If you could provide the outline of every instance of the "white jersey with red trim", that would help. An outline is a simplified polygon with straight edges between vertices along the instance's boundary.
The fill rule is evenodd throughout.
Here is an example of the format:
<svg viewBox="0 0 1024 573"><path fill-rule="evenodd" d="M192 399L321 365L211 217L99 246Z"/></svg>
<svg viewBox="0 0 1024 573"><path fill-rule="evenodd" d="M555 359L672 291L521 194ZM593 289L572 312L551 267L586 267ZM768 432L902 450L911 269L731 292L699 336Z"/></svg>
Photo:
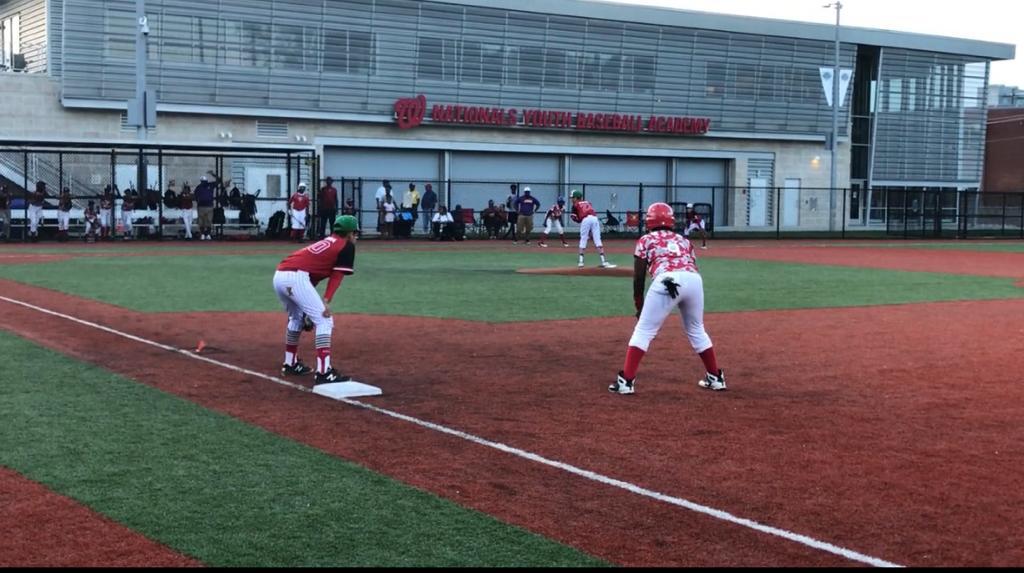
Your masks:
<svg viewBox="0 0 1024 573"><path fill-rule="evenodd" d="M644 235L637 241L634 255L648 263L648 269L651 276L656 277L664 273L676 271L683 271L699 273L693 247L689 240L672 231L664 230L658 230Z"/></svg>

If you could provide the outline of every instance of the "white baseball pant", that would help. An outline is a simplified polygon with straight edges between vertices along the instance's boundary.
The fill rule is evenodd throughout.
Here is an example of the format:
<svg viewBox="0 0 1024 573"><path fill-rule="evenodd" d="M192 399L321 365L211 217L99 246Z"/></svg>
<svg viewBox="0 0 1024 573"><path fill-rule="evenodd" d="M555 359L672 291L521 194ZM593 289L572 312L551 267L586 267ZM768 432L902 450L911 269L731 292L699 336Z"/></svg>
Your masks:
<svg viewBox="0 0 1024 573"><path fill-rule="evenodd" d="M28 213L30 228L30 233L33 235L37 234L39 225L43 218L43 207L36 205L29 205L28 209Z"/></svg>
<svg viewBox="0 0 1024 573"><path fill-rule="evenodd" d="M306 211L291 211L291 228L294 230L306 229Z"/></svg>
<svg viewBox="0 0 1024 573"><path fill-rule="evenodd" d="M99 223L101 228L105 229L111 226L111 209L101 209L99 212Z"/></svg>
<svg viewBox="0 0 1024 573"><path fill-rule="evenodd" d="M583 219L580 225L580 236L579 249L582 251L586 249L589 240L592 235L596 248L603 248L601 236L601 229L600 222L596 215L589 215Z"/></svg>
<svg viewBox="0 0 1024 573"><path fill-rule="evenodd" d="M183 222L185 234L185 238L191 239L192 235L193 213L192 209L181 209L181 217Z"/></svg>
<svg viewBox="0 0 1024 573"><path fill-rule="evenodd" d="M694 223L689 224L687 228L684 233L684 237L688 237L693 230L701 230L705 229L705 224L702 220L699 225Z"/></svg>
<svg viewBox="0 0 1024 573"><path fill-rule="evenodd" d="M68 231L70 224L70 212L58 211L58 229L61 231Z"/></svg>
<svg viewBox="0 0 1024 573"><path fill-rule="evenodd" d="M551 230L555 229L559 235L564 234L563 227L562 223L557 220L548 219L545 225L544 234L546 235L550 234Z"/></svg>
<svg viewBox="0 0 1024 573"><path fill-rule="evenodd" d="M133 219L134 211L130 210L126 211L122 210L122 218L123 232L127 235L133 235Z"/></svg>
<svg viewBox="0 0 1024 573"><path fill-rule="evenodd" d="M316 333L318 337L324 335L328 336L332 334L334 322L333 317L327 318L323 316L325 309L324 302L310 281L309 274L304 271L277 271L274 276L273 281L274 288L288 315L288 330L292 332L300 332L303 327L303 315L309 316L316 327Z"/></svg>
<svg viewBox="0 0 1024 573"><path fill-rule="evenodd" d="M686 271L676 271L662 274L655 278L646 295L643 309L628 345L646 351L673 309L678 309L682 318L683 328L688 339L695 352L699 354L714 346L705 330L703 321L704 311L703 281L700 274ZM663 282L670 277L678 286L678 296L674 298L670 296L668 289Z"/></svg>

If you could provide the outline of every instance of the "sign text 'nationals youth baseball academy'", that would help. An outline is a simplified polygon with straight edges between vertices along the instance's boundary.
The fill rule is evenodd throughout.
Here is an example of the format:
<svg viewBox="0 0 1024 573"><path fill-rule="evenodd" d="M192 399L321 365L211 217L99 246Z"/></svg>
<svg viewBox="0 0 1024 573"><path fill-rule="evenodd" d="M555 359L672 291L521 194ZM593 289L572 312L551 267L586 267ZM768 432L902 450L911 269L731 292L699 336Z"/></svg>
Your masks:
<svg viewBox="0 0 1024 573"><path fill-rule="evenodd" d="M429 120L433 124L488 126L508 128L515 127L634 133L651 133L681 135L703 135L708 133L712 120L708 118L631 115L602 113L572 112L536 109L523 110L477 106L434 104L430 110ZM427 117L427 101L425 96L420 95L415 98L406 98L395 101L395 120L400 129L409 129L420 126Z"/></svg>

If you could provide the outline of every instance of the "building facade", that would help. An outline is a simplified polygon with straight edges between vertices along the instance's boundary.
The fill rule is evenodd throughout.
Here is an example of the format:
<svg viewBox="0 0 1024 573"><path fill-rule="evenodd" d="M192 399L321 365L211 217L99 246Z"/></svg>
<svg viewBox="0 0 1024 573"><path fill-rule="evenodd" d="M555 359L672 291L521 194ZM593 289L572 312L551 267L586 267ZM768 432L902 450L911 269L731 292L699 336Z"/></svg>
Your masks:
<svg viewBox="0 0 1024 573"><path fill-rule="evenodd" d="M360 202L371 205L380 180L389 179L398 191L408 182L433 183L445 202L478 209L507 195L509 182L531 187L544 204L583 186L599 210L628 211L658 199L712 205L718 228L802 227L827 228L845 220L851 227L877 219L875 189L914 187L964 189L981 187L986 121L985 110L989 62L1014 57L1012 45L854 28L840 29L843 77L838 161L839 185L852 190L849 203L841 206L829 186L832 111L822 83L834 65L834 27L830 26L574 0L459 0L433 1L395 0L147 0L147 85L157 96L158 126L147 135L151 141L285 144L314 148L323 156L320 176L364 180ZM3 110L4 139L131 140L123 122L128 99L135 97L137 27L134 0L0 0L0 19L18 13L21 36L34 29L35 52L10 44L26 55L25 74L0 76L0 93L25 105ZM232 170L247 186L266 185L275 168L241 164Z"/></svg>
<svg viewBox="0 0 1024 573"><path fill-rule="evenodd" d="M1015 86L996 85L992 85L989 90L988 97L988 108L1020 108L1024 107L1024 91Z"/></svg>

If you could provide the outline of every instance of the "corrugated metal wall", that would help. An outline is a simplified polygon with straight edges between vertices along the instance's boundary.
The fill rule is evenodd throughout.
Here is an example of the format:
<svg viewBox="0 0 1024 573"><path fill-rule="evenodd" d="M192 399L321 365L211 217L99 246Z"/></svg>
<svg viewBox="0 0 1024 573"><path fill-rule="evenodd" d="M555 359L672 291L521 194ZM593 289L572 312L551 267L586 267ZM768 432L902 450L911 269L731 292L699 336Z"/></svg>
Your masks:
<svg viewBox="0 0 1024 573"><path fill-rule="evenodd" d="M987 85L988 64L960 56L918 52L886 48L882 54L881 75L876 103L877 123L874 180L966 182L976 183L981 180L986 130L985 90Z"/></svg>
<svg viewBox="0 0 1024 573"><path fill-rule="evenodd" d="M47 11L46 0L8 0L0 2L0 22L16 14L19 15L21 53L25 56L28 73L45 73L47 69Z"/></svg>
<svg viewBox="0 0 1024 573"><path fill-rule="evenodd" d="M710 116L713 130L794 134L823 134L830 130L831 114L823 95L817 68L833 63L832 45L828 42L646 25L406 0L274 0L255 3L244 0L151 0L146 3L150 21L150 86L158 90L163 103L195 104L370 114L391 117L394 100L423 92L434 102L647 114ZM123 100L132 96L134 47L133 1L129 0L65 0L65 97ZM842 65L851 67L856 47L843 46Z"/></svg>

